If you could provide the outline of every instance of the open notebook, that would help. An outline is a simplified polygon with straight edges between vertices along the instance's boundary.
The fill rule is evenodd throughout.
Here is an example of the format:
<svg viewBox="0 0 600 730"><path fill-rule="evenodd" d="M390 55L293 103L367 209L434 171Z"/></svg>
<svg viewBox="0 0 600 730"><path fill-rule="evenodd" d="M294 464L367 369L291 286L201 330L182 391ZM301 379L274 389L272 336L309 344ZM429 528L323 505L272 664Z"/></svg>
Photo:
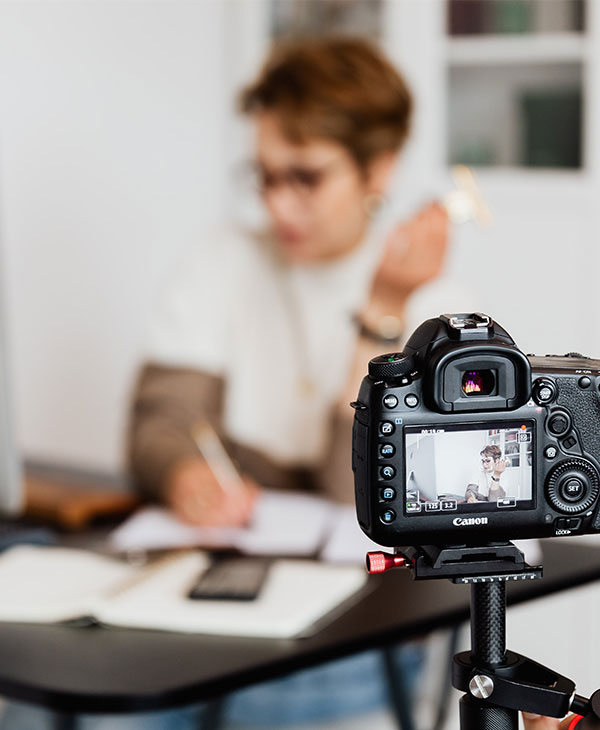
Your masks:
<svg viewBox="0 0 600 730"><path fill-rule="evenodd" d="M0 586L3 598L0 602L0 620L39 623L74 621L79 623L94 622L106 625L182 632L280 638L308 635L321 628L355 597L365 585L367 576L363 567L328 565L306 560L275 560L259 596L252 602L190 600L186 596L200 574L210 564L206 555L197 551L178 552L142 567L134 567L118 560L84 551L64 548L23 546L10 549L0 556Z"/></svg>
<svg viewBox="0 0 600 730"><path fill-rule="evenodd" d="M320 557L327 562L352 563L364 565L366 551L380 548L363 534L358 524L354 505L338 505L321 497L294 492L282 492L264 489L257 503L251 524L243 528L214 528L196 527L182 523L166 507L154 506L144 507L128 519L111 534L109 542L112 548L118 552L138 551L198 546L206 548L230 547L250 555L264 555Z"/></svg>

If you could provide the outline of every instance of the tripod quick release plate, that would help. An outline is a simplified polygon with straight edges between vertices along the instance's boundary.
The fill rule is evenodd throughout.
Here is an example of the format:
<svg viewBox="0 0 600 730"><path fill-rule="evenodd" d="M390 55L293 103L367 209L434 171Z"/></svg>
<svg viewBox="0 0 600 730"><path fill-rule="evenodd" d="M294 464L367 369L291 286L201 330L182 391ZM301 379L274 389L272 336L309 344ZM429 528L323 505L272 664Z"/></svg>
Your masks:
<svg viewBox="0 0 600 730"><path fill-rule="evenodd" d="M396 552L405 558L405 565L410 568L414 579L419 580L437 578L446 578L457 584L504 582L523 580L531 580L542 577L543 571L541 566L530 567L525 561L523 553L512 543L498 543L479 546L411 546L398 548Z"/></svg>

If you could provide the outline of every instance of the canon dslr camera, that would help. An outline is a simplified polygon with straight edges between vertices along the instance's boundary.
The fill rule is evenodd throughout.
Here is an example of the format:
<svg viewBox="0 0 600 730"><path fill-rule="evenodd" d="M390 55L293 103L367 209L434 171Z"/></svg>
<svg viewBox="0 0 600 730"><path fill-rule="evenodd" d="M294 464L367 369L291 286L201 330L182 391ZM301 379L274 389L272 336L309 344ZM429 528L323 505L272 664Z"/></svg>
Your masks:
<svg viewBox="0 0 600 730"><path fill-rule="evenodd" d="M358 521L366 534L375 542L385 546L475 544L515 539L600 532L599 488L600 482L600 362L573 353L563 356L524 356L506 331L485 314L449 314L425 321L413 334L402 352L373 358L354 405L353 464Z"/></svg>

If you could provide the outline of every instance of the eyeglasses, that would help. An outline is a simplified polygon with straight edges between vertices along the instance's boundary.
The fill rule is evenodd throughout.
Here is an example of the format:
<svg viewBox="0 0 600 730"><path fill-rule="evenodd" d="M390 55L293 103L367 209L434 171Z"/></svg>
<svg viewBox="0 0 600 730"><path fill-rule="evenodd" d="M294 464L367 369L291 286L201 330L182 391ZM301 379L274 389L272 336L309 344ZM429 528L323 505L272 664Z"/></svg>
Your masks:
<svg viewBox="0 0 600 730"><path fill-rule="evenodd" d="M483 457L485 458L481 458L481 462L485 464L493 463L494 459L490 457Z"/></svg>
<svg viewBox="0 0 600 730"><path fill-rule="evenodd" d="M341 158L337 158L319 166L310 166L296 165L278 170L268 169L258 161L251 161L246 168L246 175L252 187L260 193L263 197L274 191L281 186L286 186L298 196L304 199L310 198L333 172L337 168L341 168L344 162Z"/></svg>

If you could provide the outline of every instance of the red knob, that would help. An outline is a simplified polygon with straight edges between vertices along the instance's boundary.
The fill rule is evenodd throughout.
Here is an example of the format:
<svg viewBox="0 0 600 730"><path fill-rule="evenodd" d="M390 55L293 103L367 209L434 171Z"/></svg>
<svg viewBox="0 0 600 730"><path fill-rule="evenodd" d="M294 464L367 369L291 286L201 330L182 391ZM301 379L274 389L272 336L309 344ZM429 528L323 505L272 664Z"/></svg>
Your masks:
<svg viewBox="0 0 600 730"><path fill-rule="evenodd" d="M572 719L568 726L568 730L574 730L577 725L583 718L583 716L579 715L575 715Z"/></svg>
<svg viewBox="0 0 600 730"><path fill-rule="evenodd" d="M371 574L383 573L392 568L404 566L406 562L404 558L393 554L386 553L379 551L367 552L366 561L367 572Z"/></svg>

